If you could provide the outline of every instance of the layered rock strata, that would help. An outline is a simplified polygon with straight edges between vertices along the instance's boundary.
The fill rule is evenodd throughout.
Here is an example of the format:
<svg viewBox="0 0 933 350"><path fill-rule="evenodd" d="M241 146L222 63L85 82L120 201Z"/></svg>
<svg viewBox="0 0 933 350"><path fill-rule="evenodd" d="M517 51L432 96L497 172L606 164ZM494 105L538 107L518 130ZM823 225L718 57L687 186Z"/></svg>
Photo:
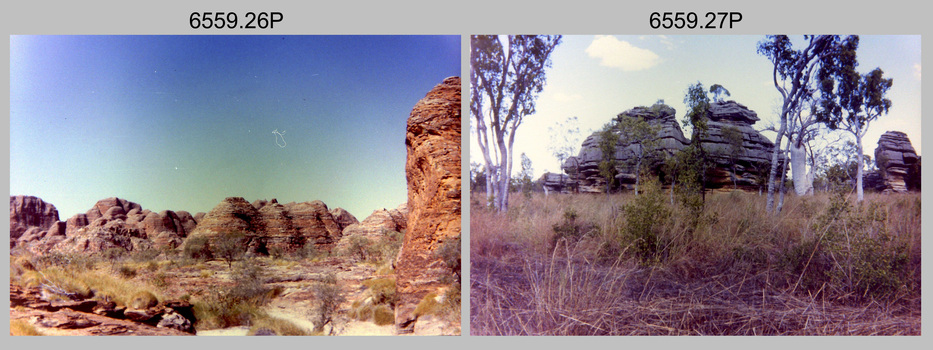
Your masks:
<svg viewBox="0 0 933 350"><path fill-rule="evenodd" d="M919 162L920 158L916 153L909 139L905 133L898 131L888 131L880 137L875 153L876 164L879 170L882 181L878 189L884 192L906 192L913 187L919 187L919 181L909 181L911 186L908 186L909 179L915 178L919 180Z"/></svg>
<svg viewBox="0 0 933 350"><path fill-rule="evenodd" d="M686 139L675 117L676 111L667 105L656 105L649 107L637 107L619 114L616 119L637 118L644 120L658 130L654 155L643 160L643 167L656 176L661 176L664 159L687 147L693 142L698 142L707 153L712 165L708 168L706 188L733 187L733 178L737 187L748 190L757 190L759 185L763 183L769 167L774 144L752 127L759 119L755 112L734 101L712 103L709 109L707 134L697 140ZM571 186L576 186L580 192L596 193L605 191L606 180L599 173L599 164L602 160L602 153L599 147L600 137L598 131L585 139L577 156L571 157L562 164L562 170L570 174ZM639 146L630 142L620 129L614 129L620 136L613 156L617 163L617 178L621 188L630 189L635 185L637 171L635 159ZM734 147L727 134L736 135Z"/></svg>
<svg viewBox="0 0 933 350"><path fill-rule="evenodd" d="M399 299L396 309L396 325L400 334L413 332L419 315L415 313L416 306L426 297L442 295L443 277L451 274L450 269L437 252L445 242L458 241L461 231L461 87L460 77L452 77L444 80L415 105L408 119L406 133L407 158L405 167L408 186L408 212L407 229L396 267L397 287Z"/></svg>

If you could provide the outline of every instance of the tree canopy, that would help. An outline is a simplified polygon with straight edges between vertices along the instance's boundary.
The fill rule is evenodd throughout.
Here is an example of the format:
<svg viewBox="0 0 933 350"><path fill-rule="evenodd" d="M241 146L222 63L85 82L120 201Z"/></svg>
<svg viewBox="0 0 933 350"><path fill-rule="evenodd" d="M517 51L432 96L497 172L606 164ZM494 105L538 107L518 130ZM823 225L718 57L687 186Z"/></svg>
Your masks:
<svg viewBox="0 0 933 350"><path fill-rule="evenodd" d="M497 210L502 211L508 208L508 189L512 164L512 151L516 131L525 117L534 114L536 98L546 83L545 69L551 66L550 56L561 40L561 36L507 36L505 44L497 35L479 35L471 37L471 114L475 122L478 142L486 164L487 188L487 198Z"/></svg>

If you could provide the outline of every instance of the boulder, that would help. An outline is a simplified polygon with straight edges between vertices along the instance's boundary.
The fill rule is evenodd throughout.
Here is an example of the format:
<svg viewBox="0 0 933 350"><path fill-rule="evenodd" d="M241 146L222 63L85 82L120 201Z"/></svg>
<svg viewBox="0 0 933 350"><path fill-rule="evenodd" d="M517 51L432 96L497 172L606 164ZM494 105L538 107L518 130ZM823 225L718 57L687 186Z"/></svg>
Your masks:
<svg viewBox="0 0 933 350"><path fill-rule="evenodd" d="M76 214L70 218L66 222L66 236L72 236L77 230L87 226L89 223L89 221L86 214L80 213L81 214Z"/></svg>
<svg viewBox="0 0 933 350"><path fill-rule="evenodd" d="M905 133L898 131L888 131L881 136L878 142L878 146L875 150L875 160L881 176L883 185L881 187L882 191L887 192L906 192L909 190L907 182L908 178L920 177L912 173L919 173L919 167L915 165L919 164L919 157L916 153L909 139Z"/></svg>
<svg viewBox="0 0 933 350"><path fill-rule="evenodd" d="M559 174L547 172L534 182L536 183L535 188L540 188L549 193L571 193L576 184L567 174Z"/></svg>
<svg viewBox="0 0 933 350"><path fill-rule="evenodd" d="M443 287L442 278L450 273L449 268L435 252L446 242L458 239L461 233L461 83L459 77L450 77L432 89L427 95L414 106L407 123L406 135L407 157L405 168L408 190L406 233L396 266L397 290L399 297L395 317L396 326L399 333L412 333L418 316L413 312L419 302L430 293L439 291Z"/></svg>

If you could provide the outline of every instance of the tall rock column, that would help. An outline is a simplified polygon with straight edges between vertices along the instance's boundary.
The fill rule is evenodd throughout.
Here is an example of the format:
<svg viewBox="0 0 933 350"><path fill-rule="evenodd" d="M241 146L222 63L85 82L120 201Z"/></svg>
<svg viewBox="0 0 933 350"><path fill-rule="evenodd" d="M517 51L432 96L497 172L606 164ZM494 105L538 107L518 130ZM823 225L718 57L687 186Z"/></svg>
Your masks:
<svg viewBox="0 0 933 350"><path fill-rule="evenodd" d="M461 82L459 77L450 77L435 87L415 105L407 123L406 144L407 148L406 175L408 186L408 217L407 230L396 266L397 288L400 300L397 306L395 318L399 333L412 333L418 317L414 312L416 307L423 298L433 292L438 292L443 285L440 279L449 272L444 261L435 253L446 241L455 239L461 235Z"/></svg>

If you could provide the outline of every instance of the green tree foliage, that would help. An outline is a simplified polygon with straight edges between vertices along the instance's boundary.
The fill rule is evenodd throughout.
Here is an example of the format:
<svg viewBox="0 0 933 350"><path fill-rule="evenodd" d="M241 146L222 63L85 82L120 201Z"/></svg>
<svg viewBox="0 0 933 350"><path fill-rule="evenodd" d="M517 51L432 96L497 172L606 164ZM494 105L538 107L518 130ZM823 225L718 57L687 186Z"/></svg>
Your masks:
<svg viewBox="0 0 933 350"><path fill-rule="evenodd" d="M856 155L863 154L862 138L867 131L870 123L889 111L892 103L886 96L893 84L893 79L885 78L881 69L877 68L864 75L859 75L855 69L857 65L855 54L859 39L855 37L846 48L845 55L837 55L834 62L833 69L820 72L820 103L813 109L818 121L822 122L833 130L842 129L852 134L856 140ZM857 201L862 201L864 197L863 182L863 157L856 157L858 162L856 180Z"/></svg>
<svg viewBox="0 0 933 350"><path fill-rule="evenodd" d="M247 238L245 233L238 231L225 233L220 234L215 238L214 243L211 247L212 255L225 260L231 269L234 261L240 258L245 254L247 246Z"/></svg>
<svg viewBox="0 0 933 350"><path fill-rule="evenodd" d="M710 88L709 92L713 95L713 100L716 102L723 102L723 95L727 97L731 96L730 92L726 88L719 84L713 84Z"/></svg>
<svg viewBox="0 0 933 350"><path fill-rule="evenodd" d="M546 82L545 71L551 64L550 56L561 40L561 36L507 36L504 44L497 35L479 35L471 37L471 68L470 77L472 98L470 107L476 130L479 146L486 165L487 198L499 212L508 208L509 185L512 166L512 153L515 134L523 119L535 113L535 101Z"/></svg>
<svg viewBox="0 0 933 350"><path fill-rule="evenodd" d="M788 123L790 116L797 111L806 102L812 100L815 89L811 81L812 76L821 74L828 69L832 69L834 64L847 64L845 59L847 48L851 46L853 37L849 37L844 40L837 36L804 36L808 44L803 49L795 50L789 37L785 35L768 35L766 39L758 43L757 52L767 57L773 65L772 77L775 88L781 94L782 100L781 111L779 116L780 126L777 131L774 148L772 152L771 169L768 176L768 195L766 205L766 211L771 213L774 208L774 195L778 170L784 162L780 162L781 146L783 139L790 130ZM859 40L854 36L855 41Z"/></svg>
<svg viewBox="0 0 933 350"><path fill-rule="evenodd" d="M722 128L722 135L728 146L728 154L732 170L730 174L735 188L737 189L737 182L736 171L737 159L745 150L743 146L744 142L744 136L739 129L731 125Z"/></svg>
<svg viewBox="0 0 933 350"><path fill-rule="evenodd" d="M710 100L706 90L701 82L697 83L689 86L684 99L687 108L687 112L682 122L685 127L688 126L692 128L691 144L684 149L683 155L695 157L691 159L682 157L679 163L684 173L689 173L692 177L685 178L684 185L699 186L699 188L688 189L691 193L698 189L702 201L705 202L705 193L706 173L709 163L708 154L699 141L708 137L708 128Z"/></svg>
<svg viewBox="0 0 933 350"><path fill-rule="evenodd" d="M634 148L634 157L631 158L629 165L634 167L636 177L635 192L638 196L641 173L645 170L643 167L645 160L654 159L659 140L660 125L649 123L645 119L634 117L628 117L623 114L619 114L616 118L616 126L619 130L620 138L624 144L627 144Z"/></svg>
<svg viewBox="0 0 933 350"><path fill-rule="evenodd" d="M615 177L618 173L617 167L618 163L615 156L616 148L620 140L620 138L612 123L607 123L599 133L599 138L598 147L601 152L601 159L598 165L600 174L606 181L606 193L608 194L612 188L616 187L617 181Z"/></svg>

